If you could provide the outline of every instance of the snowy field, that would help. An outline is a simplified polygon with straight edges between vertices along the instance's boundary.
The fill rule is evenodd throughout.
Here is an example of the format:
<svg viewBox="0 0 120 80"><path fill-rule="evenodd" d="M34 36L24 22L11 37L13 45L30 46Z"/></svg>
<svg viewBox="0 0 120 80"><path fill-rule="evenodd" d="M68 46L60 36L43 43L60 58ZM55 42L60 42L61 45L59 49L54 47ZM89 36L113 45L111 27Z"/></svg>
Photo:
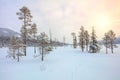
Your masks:
<svg viewBox="0 0 120 80"><path fill-rule="evenodd" d="M74 49L70 46L66 47L58 47L58 48L53 50L53 52L51 52L45 56L45 58L44 62L41 62L40 57L35 58L33 57L34 53L33 52L33 48L27 48L27 57L22 57L20 58L20 62L17 62L17 60L14 60L10 58L6 58L8 48L0 48L0 80L120 80L120 45L118 48L114 49L114 53L113 55L110 51L110 49L108 54L105 54L105 48L103 47L100 53L97 54L93 53L95 54L84 52L83 54L80 49L81 48Z"/></svg>

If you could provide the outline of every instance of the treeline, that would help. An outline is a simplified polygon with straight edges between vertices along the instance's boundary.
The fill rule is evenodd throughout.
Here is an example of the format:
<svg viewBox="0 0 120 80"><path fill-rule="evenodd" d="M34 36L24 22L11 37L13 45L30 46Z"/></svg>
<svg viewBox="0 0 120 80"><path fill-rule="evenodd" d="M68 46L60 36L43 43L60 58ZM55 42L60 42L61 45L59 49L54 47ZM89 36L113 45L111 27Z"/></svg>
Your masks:
<svg viewBox="0 0 120 80"><path fill-rule="evenodd" d="M115 41L116 37L115 33L111 30L110 30L106 33L105 34L102 39L104 39L102 41L98 41L97 38L97 37L94 27L92 27L92 31L90 35L87 30L86 31L82 25L80 29L78 36L79 34L78 38L78 42L77 43L77 38L76 33L72 32L71 34L73 37L73 47L76 48L77 46L81 46L80 47L83 53L86 47L86 51L90 53L96 53L100 52L101 47L100 46L102 43L106 48L106 55L108 52L108 47L111 51L112 54L115 47L116 49L117 47L114 41Z"/></svg>

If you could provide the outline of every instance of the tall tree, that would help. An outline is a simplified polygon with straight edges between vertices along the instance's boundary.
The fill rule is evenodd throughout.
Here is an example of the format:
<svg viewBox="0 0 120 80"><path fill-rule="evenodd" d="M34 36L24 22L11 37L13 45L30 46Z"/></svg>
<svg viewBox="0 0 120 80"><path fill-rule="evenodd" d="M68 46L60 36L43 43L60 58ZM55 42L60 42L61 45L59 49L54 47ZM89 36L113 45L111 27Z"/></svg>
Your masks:
<svg viewBox="0 0 120 80"><path fill-rule="evenodd" d="M85 39L86 51L88 51L88 50L89 40L90 42L89 37L90 37L88 31L86 29L84 33Z"/></svg>
<svg viewBox="0 0 120 80"><path fill-rule="evenodd" d="M113 50L116 45L114 43L115 38L116 39L115 35L116 36L114 32L111 30L108 32L109 40L109 44L111 45L109 45L111 49L112 54L113 52Z"/></svg>
<svg viewBox="0 0 120 80"><path fill-rule="evenodd" d="M106 55L108 52L107 48L109 47L109 41L110 37L109 37L108 33L105 33L104 37L103 38L103 43L106 48Z"/></svg>
<svg viewBox="0 0 120 80"><path fill-rule="evenodd" d="M79 44L82 50L83 53L85 46L85 37L84 32L84 28L85 27L81 26L79 34Z"/></svg>
<svg viewBox="0 0 120 80"><path fill-rule="evenodd" d="M77 42L76 35L73 31L71 34L73 38L73 47L76 48L77 46Z"/></svg>
<svg viewBox="0 0 120 80"><path fill-rule="evenodd" d="M15 13L19 16L19 20L22 20L23 22L23 24L21 30L22 35L23 39L23 43L25 44L24 49L24 53L26 57L26 44L27 34L28 30L27 32L27 26L31 26L31 20L32 16L29 9L27 7L23 6L20 10L20 12Z"/></svg>

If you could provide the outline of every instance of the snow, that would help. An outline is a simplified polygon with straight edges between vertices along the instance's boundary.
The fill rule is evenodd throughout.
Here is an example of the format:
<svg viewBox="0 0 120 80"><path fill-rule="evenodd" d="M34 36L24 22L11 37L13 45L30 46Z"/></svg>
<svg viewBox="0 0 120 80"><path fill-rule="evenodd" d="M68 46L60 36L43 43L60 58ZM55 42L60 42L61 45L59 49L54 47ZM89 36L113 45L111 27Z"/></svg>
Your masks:
<svg viewBox="0 0 120 80"><path fill-rule="evenodd" d="M20 62L16 62L18 61L7 57L6 58L8 48L1 48L0 51L0 80L120 80L120 49L120 44L119 47L114 50L114 54L113 55L110 51L110 49L108 54L105 54L105 49L103 46L101 52L96 54L97 53L88 53L86 52L82 53L79 47L77 49L73 49L71 46L63 47L58 47L58 48L53 50L50 54L45 55L45 58L43 63L40 59L40 56L36 58L33 57L34 54L33 49L35 48L31 47L28 47L27 50L27 54L26 58L25 56L20 58ZM39 53L38 51L37 53Z"/></svg>

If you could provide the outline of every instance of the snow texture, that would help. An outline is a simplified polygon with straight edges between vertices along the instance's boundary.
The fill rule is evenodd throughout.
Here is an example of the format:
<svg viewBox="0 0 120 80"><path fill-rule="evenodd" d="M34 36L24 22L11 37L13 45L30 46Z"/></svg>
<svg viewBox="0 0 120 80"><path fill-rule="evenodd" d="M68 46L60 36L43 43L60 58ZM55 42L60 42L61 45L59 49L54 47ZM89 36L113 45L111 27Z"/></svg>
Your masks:
<svg viewBox="0 0 120 80"><path fill-rule="evenodd" d="M109 51L108 54L105 54L105 49L103 46L100 53L88 53L86 52L82 53L80 48L74 49L70 46L66 47L58 47L58 48L53 50L53 52L50 52L50 54L45 55L45 58L43 63L40 59L42 58L40 56L35 58L34 57L33 47L28 47L27 50L27 55L25 58L24 56L20 58L20 62L17 62L17 60L14 60L7 57L5 56L8 54L7 51L9 49L5 48L1 48L0 51L0 80L120 80L120 46L114 50L114 54L111 53L109 49ZM38 54L40 53L38 52L37 52Z"/></svg>

